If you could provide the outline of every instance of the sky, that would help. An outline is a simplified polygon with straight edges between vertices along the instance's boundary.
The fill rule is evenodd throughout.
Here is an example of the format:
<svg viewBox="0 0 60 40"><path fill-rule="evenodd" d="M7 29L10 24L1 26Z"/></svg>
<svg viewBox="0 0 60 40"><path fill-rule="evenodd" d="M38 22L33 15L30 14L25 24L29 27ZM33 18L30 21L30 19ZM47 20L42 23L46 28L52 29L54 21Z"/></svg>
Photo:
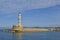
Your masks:
<svg viewBox="0 0 60 40"><path fill-rule="evenodd" d="M38 27L36 26L41 27L60 27L60 0L0 0L0 27L11 27L16 24L18 23L18 19L17 16L18 18L18 13L21 12L22 14L22 25L26 27Z"/></svg>

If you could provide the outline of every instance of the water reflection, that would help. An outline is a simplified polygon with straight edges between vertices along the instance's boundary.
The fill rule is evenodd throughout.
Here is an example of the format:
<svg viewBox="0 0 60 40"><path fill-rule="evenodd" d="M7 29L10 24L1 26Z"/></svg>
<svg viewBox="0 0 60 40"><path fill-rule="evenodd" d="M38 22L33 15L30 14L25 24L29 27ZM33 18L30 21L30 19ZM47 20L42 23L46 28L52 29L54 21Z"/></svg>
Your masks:
<svg viewBox="0 0 60 40"><path fill-rule="evenodd" d="M13 40L22 40L22 33L13 33Z"/></svg>

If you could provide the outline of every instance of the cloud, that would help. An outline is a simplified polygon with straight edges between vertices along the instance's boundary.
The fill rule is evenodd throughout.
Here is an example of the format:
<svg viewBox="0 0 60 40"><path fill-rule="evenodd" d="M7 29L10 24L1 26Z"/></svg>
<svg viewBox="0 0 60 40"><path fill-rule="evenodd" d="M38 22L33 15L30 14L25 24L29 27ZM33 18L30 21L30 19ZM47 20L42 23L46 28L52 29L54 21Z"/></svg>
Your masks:
<svg viewBox="0 0 60 40"><path fill-rule="evenodd" d="M0 12L3 13L11 13L20 11L33 9L43 8L52 7L50 6L60 5L60 0L0 0Z"/></svg>
<svg viewBox="0 0 60 40"><path fill-rule="evenodd" d="M56 5L56 1L55 0L53 1L52 0L38 0L36 1L36 0L33 0L33 1L27 1L27 3L25 3L27 9L37 9L37 8L46 8L47 7L53 6ZM28 4L27 4L28 3Z"/></svg>

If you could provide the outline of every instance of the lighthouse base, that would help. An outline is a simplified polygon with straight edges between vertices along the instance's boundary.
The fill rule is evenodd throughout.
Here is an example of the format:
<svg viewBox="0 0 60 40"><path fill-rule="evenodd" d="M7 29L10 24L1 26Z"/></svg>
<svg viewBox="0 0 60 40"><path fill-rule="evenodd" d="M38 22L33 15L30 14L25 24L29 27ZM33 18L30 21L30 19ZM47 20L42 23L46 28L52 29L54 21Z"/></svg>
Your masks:
<svg viewBox="0 0 60 40"><path fill-rule="evenodd" d="M23 29L23 27L22 26L14 25L13 24L12 30L18 30L22 31Z"/></svg>

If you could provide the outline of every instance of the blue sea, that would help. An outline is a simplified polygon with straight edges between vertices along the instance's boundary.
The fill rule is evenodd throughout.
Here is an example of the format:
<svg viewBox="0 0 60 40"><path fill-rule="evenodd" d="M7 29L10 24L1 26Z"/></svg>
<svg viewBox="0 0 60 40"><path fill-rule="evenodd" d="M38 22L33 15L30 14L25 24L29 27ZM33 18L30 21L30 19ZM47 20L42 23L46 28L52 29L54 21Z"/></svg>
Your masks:
<svg viewBox="0 0 60 40"><path fill-rule="evenodd" d="M50 32L30 32L20 33L16 33L6 32L2 32L1 30L0 35L0 40L60 40L60 31Z"/></svg>

